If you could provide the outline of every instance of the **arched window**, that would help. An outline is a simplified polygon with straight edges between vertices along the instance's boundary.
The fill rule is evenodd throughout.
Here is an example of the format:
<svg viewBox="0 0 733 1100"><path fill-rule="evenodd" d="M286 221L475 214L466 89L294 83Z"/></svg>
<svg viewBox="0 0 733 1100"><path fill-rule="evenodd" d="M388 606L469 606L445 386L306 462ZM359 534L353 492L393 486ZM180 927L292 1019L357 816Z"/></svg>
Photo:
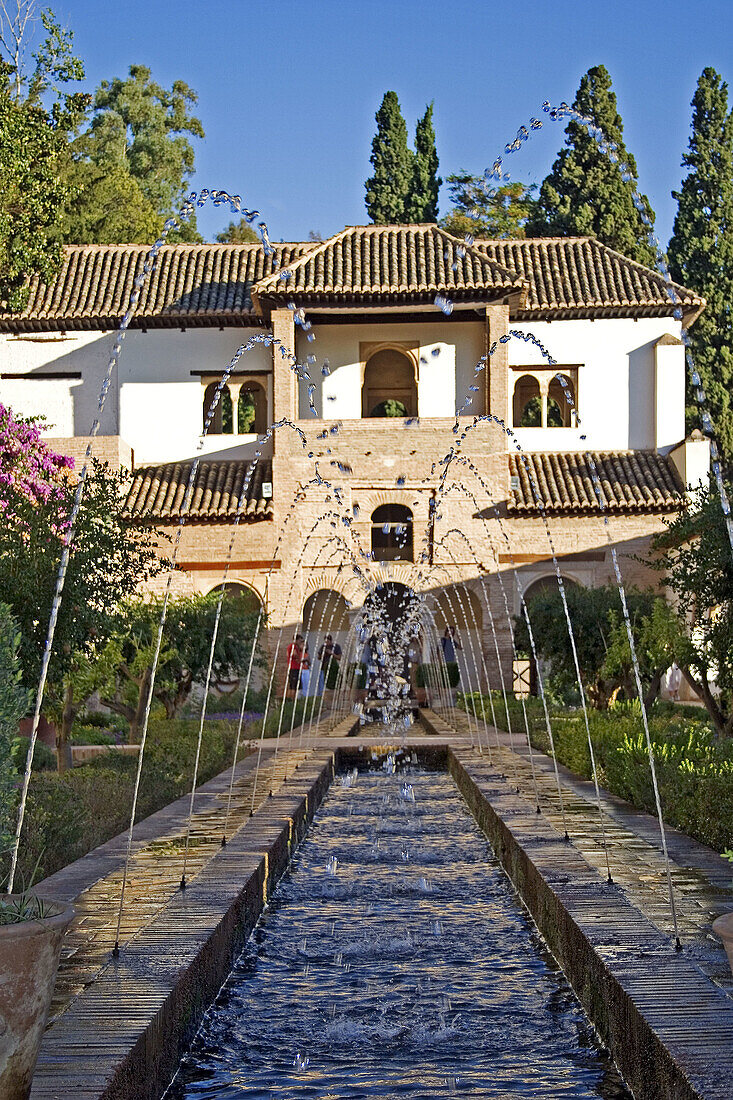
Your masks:
<svg viewBox="0 0 733 1100"><path fill-rule="evenodd" d="M208 429L208 434L233 434L233 415L231 395L228 386L225 385L222 390ZM218 388L219 383L211 382L204 391L203 410L203 423L205 428L207 418Z"/></svg>
<svg viewBox="0 0 733 1100"><path fill-rule="evenodd" d="M385 348L373 353L366 363L362 393L362 417L413 417L417 415L417 389L413 362L407 354L395 348Z"/></svg>
<svg viewBox="0 0 733 1100"><path fill-rule="evenodd" d="M411 510L405 506L397 504L386 504L375 509L371 518L371 547L374 561L413 561L413 518Z"/></svg>
<svg viewBox="0 0 733 1100"><path fill-rule="evenodd" d="M561 375L565 384L556 376L549 385L548 398L547 427L570 427L576 422L575 413L575 390L572 380L565 375Z"/></svg>
<svg viewBox="0 0 733 1100"><path fill-rule="evenodd" d="M320 589L310 595L304 604L302 616L303 632L307 634L324 635L328 633L334 634L338 632L348 631L349 627L348 607L345 598L339 593L333 590L325 589Z"/></svg>
<svg viewBox="0 0 733 1100"><path fill-rule="evenodd" d="M522 375L515 383L513 399L513 427L534 427L541 426L542 420L542 409L539 383L536 378L529 375Z"/></svg>
<svg viewBox="0 0 733 1100"><path fill-rule="evenodd" d="M267 431L267 402L264 390L258 383L245 383L240 389L238 405L238 434L249 434L254 433L260 435Z"/></svg>
<svg viewBox="0 0 733 1100"><path fill-rule="evenodd" d="M238 601L244 614L258 613L262 608L262 601L258 593L249 585L236 581L229 581L215 586L211 591L217 593L224 590L226 597Z"/></svg>

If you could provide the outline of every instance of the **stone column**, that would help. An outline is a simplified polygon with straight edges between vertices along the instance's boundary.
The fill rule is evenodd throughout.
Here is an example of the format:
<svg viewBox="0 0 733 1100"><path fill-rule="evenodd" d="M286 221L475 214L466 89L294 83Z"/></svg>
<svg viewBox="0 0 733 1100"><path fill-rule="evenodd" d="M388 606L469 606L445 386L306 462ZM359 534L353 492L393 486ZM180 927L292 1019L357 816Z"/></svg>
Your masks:
<svg viewBox="0 0 733 1100"><path fill-rule="evenodd" d="M508 343L500 343L500 337L508 333L509 325L509 305L502 303L493 303L485 307L487 331L487 349L496 341L497 345L487 364L486 393L486 411L503 421L505 425L510 426ZM492 442L492 449L504 453L508 448L508 442L502 428L496 424L490 424L488 433Z"/></svg>
<svg viewBox="0 0 733 1100"><path fill-rule="evenodd" d="M272 348L273 364L273 420L278 421L284 417L294 420L298 419L298 382L296 373L291 368L292 360L283 356L281 348L286 348L290 356L295 354L295 328L293 311L286 309L274 309L271 315L271 326L273 335L276 341ZM277 448L277 437L274 444Z"/></svg>
<svg viewBox="0 0 733 1100"><path fill-rule="evenodd" d="M230 380L228 383L232 406L232 431L234 435L239 435L239 399L242 386L242 382Z"/></svg>

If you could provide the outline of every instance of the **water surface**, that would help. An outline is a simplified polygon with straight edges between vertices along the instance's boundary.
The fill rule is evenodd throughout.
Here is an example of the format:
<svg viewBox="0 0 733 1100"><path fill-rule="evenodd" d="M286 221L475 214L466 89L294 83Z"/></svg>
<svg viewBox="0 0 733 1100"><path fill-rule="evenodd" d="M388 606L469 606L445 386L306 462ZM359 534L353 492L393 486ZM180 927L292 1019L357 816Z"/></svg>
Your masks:
<svg viewBox="0 0 733 1100"><path fill-rule="evenodd" d="M394 774L373 772L337 777L304 842L205 1022L169 1093L169 1100L219 1100L312 1097L333 1100L362 1097L438 1098L443 1096L566 1098L631 1099L558 968L552 960L448 775L413 768Z"/></svg>

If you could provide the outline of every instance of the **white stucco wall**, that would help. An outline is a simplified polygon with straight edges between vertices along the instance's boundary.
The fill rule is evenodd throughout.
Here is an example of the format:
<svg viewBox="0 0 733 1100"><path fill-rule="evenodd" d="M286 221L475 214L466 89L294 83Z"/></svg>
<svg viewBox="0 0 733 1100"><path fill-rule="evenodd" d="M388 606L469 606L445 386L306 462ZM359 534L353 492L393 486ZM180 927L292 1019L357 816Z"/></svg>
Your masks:
<svg viewBox="0 0 733 1100"><path fill-rule="evenodd" d="M0 334L0 400L24 415L44 415L48 423L45 435L54 436L88 435L97 413L100 391L113 342L113 334L96 332L82 332L63 335L52 333L17 336ZM107 398L101 419L101 435L117 435L118 407L116 387L114 381ZM8 373L30 376L38 373L82 373L82 379L34 380L30 377L19 380L7 378Z"/></svg>
<svg viewBox="0 0 733 1100"><path fill-rule="evenodd" d="M517 429L517 439L525 450L564 450L583 447L601 450L621 450L629 448L655 448L659 439L668 448L684 436L684 363L682 367L682 404L679 408L679 355L670 365L664 381L674 395L670 400L657 402L655 343L665 334L680 337L680 323L671 318L614 319L582 320L583 319L513 324L512 329L535 335L559 365L578 366L578 388L577 403L580 420L579 428ZM514 338L509 345L509 361L512 366L541 366L545 362L539 350L528 343Z"/></svg>
<svg viewBox="0 0 733 1100"><path fill-rule="evenodd" d="M316 385L314 400L319 416L329 419L360 419L362 409L360 343L390 342L416 344L419 358L418 385L418 414L422 417L445 417L453 414L469 394L468 387L473 384L475 367L483 353L484 331L481 321L450 322L318 325L313 328L315 340L306 345L299 336L298 353L302 360L306 354L314 354L318 360L311 369L312 380ZM299 389L300 417L308 417L307 381L301 381ZM323 379L321 371L324 360L328 360L330 374ZM475 400L466 412L480 411ZM483 374L480 383L483 390Z"/></svg>
<svg viewBox="0 0 733 1100"><path fill-rule="evenodd" d="M254 329L179 329L131 330L124 340L122 353L110 387L101 424L101 435L121 435L133 449L136 465L182 460L196 454L203 424L204 387L200 377L191 371L206 371L218 376L224 371L238 347L252 337ZM114 337L111 333L83 333L18 339L0 336L0 372L23 374L81 371L82 380L0 379L0 400L27 416L40 413L49 419L49 436L88 435L96 413L100 391ZM255 450L255 436L210 435L200 452L238 458ZM269 348L259 344L244 354L236 369L250 369L271 375L272 359ZM271 386L268 382L268 407L272 408Z"/></svg>

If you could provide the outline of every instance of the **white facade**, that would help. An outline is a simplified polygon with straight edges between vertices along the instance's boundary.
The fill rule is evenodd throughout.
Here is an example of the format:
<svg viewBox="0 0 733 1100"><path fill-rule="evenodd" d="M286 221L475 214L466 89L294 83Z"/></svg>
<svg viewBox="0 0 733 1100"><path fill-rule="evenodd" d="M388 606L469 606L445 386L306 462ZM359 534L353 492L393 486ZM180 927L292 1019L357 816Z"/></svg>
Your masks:
<svg viewBox="0 0 733 1100"><path fill-rule="evenodd" d="M513 337L509 345L509 398L504 420L512 426L512 388L524 368L553 374L564 367L576 370L579 427L518 428L515 437L525 451L658 449L666 454L684 438L685 365L679 322L664 318L580 319L511 324L511 330L533 334L558 364L553 369L531 343ZM202 430L205 383L221 376L239 346L263 330L248 328L162 328L128 332L101 421L100 435L120 435L132 449L136 466L183 460L196 455ZM329 420L361 419L363 370L371 349L380 346L408 347L415 366L420 419L447 418L460 409L465 416L483 412L484 372L474 373L485 351L485 326L481 319L392 323L383 318L372 324L316 324L312 344L299 334L298 358L313 354L317 361L309 367L318 417ZM44 414L48 422L47 435L55 437L88 435L97 412L98 399L114 336L110 332L0 336L0 400L22 415ZM256 435L208 434L200 453L240 459L255 451ZM236 370L256 373L267 390L268 424L273 418L271 348L260 344L244 354ZM309 418L307 380L299 386L299 416Z"/></svg>

